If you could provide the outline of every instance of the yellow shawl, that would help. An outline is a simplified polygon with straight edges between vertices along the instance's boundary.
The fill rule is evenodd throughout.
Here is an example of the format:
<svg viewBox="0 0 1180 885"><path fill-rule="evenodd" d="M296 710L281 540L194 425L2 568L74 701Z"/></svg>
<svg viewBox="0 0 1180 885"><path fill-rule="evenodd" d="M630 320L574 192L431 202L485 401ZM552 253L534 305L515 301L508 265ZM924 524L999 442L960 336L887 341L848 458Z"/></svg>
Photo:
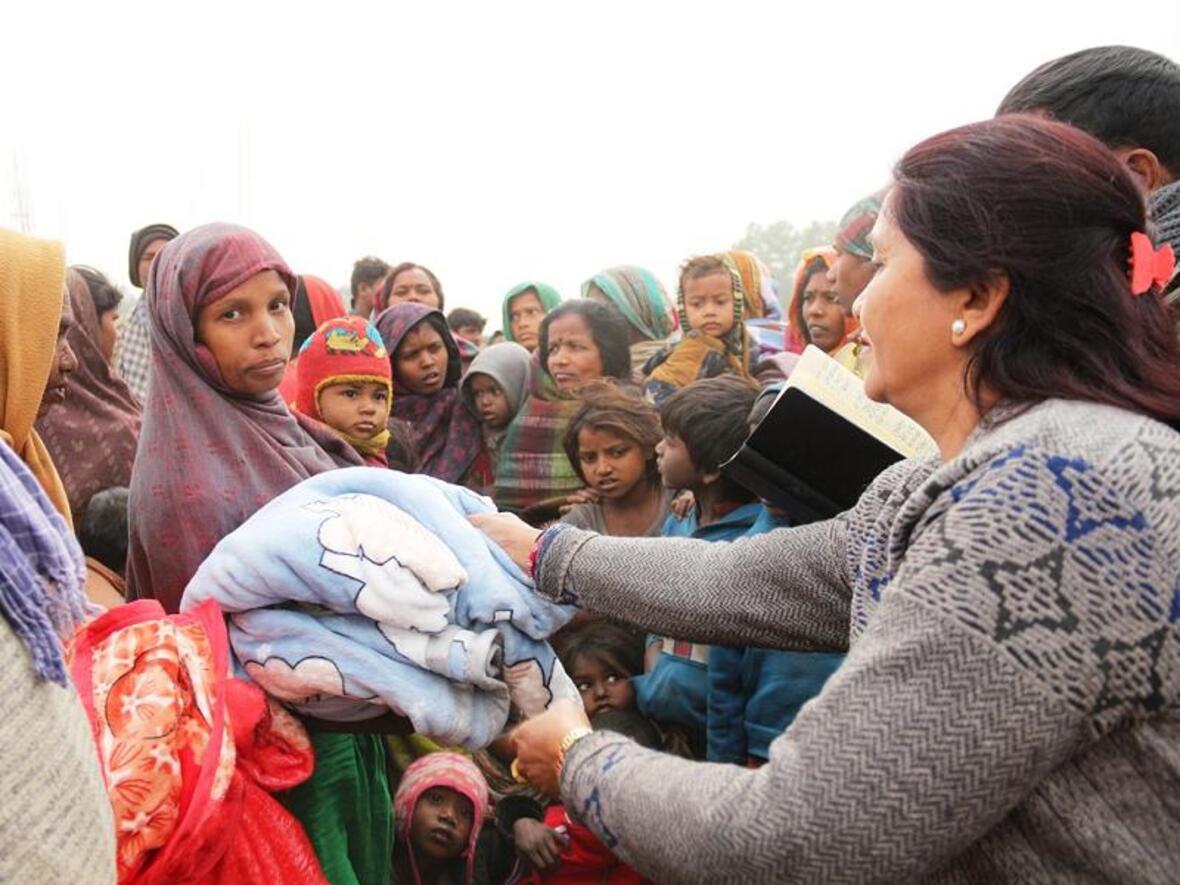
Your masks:
<svg viewBox="0 0 1180 885"><path fill-rule="evenodd" d="M64 251L60 245L0 229L0 436L28 466L57 510L72 524L67 496L51 457L33 427L55 358L65 279Z"/></svg>

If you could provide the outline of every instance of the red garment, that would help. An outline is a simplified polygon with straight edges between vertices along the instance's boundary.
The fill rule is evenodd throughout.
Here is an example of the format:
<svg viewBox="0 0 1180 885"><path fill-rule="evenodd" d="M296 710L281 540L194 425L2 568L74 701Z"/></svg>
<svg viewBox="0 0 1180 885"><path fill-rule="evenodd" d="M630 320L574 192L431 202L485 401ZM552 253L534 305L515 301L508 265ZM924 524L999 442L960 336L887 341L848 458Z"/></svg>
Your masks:
<svg viewBox="0 0 1180 885"><path fill-rule="evenodd" d="M314 769L314 755L306 732L294 717L255 686L227 676L229 653L223 615L211 600L184 614L167 616L157 601L146 600L114 608L78 631L73 640L72 675L90 722L116 825L118 882L169 885L259 882L320 883L327 882L300 823L267 792L288 789L306 780Z"/></svg>
<svg viewBox="0 0 1180 885"><path fill-rule="evenodd" d="M153 262L145 294L152 342L152 380L131 484L129 553L127 569L128 599L157 598L168 612L177 612L185 585L215 545L271 499L307 478L338 466L361 465L362 459L351 446L320 423L292 416L276 390L252 398L236 394L225 386L211 350L195 341L195 321L202 305L217 300L261 272L274 270L294 292L294 275L270 244L250 230L227 224L212 224L190 230L168 243Z"/></svg>
<svg viewBox="0 0 1180 885"><path fill-rule="evenodd" d="M314 328L318 328L329 320L347 316L348 314L340 295L327 281L315 276L305 274L300 276L303 284L302 289L306 293ZM299 353L293 353L282 383L279 388L280 397L290 406L296 403ZM300 341L297 333L296 344Z"/></svg>
<svg viewBox="0 0 1180 885"><path fill-rule="evenodd" d="M561 805L553 805L547 809L544 820L545 825L566 835L569 841L561 853L560 866L552 873L543 874L533 871L519 881L524 885L655 885L614 856L589 828L572 820Z"/></svg>

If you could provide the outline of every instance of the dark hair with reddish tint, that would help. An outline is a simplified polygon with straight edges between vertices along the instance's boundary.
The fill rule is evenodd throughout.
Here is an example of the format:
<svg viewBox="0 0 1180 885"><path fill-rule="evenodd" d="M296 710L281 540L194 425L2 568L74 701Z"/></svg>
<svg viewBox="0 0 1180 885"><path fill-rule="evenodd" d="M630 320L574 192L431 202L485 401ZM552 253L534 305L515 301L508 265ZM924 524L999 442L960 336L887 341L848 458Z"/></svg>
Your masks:
<svg viewBox="0 0 1180 885"><path fill-rule="evenodd" d="M940 291L983 286L1002 276L1009 280L1010 292L994 323L974 344L965 381L975 404L981 404L985 389L1007 404L1031 404L1054 397L1114 405L1172 423L1180 418L1180 350L1173 315L1154 288L1142 296L1131 295L1128 273L1131 233L1147 228L1144 200L1127 170L1101 142L1071 126L1027 115L1009 115L944 132L915 146L898 162L885 211L923 257L927 277Z"/></svg>
<svg viewBox="0 0 1180 885"><path fill-rule="evenodd" d="M582 481L586 482L579 456L579 434L584 429L606 431L631 440L645 451L648 481L655 485L660 483L655 448L662 438L660 418L655 408L634 392L628 392L611 383L604 381L591 384L580 392L582 405L570 421L563 439L563 447L572 466Z"/></svg>
<svg viewBox="0 0 1180 885"><path fill-rule="evenodd" d="M545 316L540 325L538 350L542 367L548 374L549 330L553 322L566 316L577 315L584 321L598 350L603 367L603 377L629 381L631 374L630 338L626 320L616 308L585 299L564 301Z"/></svg>
<svg viewBox="0 0 1180 885"><path fill-rule="evenodd" d="M412 270L420 270L428 277L439 301L438 310L443 311L445 302L443 290L440 281L434 273L424 266L410 262L404 262L390 269L381 291L379 302L376 307L376 311L379 312L390 306L390 298L398 276L403 273Z"/></svg>

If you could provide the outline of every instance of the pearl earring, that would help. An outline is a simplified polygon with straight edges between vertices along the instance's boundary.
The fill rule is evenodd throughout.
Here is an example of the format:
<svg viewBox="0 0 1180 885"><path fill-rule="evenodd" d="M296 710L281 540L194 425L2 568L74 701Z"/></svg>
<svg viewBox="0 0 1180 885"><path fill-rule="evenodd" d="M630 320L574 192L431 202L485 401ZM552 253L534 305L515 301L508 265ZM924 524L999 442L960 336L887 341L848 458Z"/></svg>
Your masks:
<svg viewBox="0 0 1180 885"><path fill-rule="evenodd" d="M956 319L951 326L952 334L956 337L960 336L966 332L966 322L962 319Z"/></svg>

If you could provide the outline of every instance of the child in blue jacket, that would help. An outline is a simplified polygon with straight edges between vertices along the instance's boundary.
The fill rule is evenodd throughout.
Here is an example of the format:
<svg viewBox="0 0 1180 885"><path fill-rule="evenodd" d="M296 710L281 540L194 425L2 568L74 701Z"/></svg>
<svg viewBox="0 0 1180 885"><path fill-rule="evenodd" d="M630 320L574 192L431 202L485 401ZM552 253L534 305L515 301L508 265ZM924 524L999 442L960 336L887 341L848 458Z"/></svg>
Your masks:
<svg viewBox="0 0 1180 885"><path fill-rule="evenodd" d="M707 657L707 757L710 761L757 765L767 762L769 744L789 726L804 703L819 692L827 679L841 664L845 654L837 652L803 652L711 646ZM759 515L743 536L749 537L789 525L785 515L771 506L759 504ZM773 403L778 391L777 386L761 392L749 416L750 430L757 425Z"/></svg>

